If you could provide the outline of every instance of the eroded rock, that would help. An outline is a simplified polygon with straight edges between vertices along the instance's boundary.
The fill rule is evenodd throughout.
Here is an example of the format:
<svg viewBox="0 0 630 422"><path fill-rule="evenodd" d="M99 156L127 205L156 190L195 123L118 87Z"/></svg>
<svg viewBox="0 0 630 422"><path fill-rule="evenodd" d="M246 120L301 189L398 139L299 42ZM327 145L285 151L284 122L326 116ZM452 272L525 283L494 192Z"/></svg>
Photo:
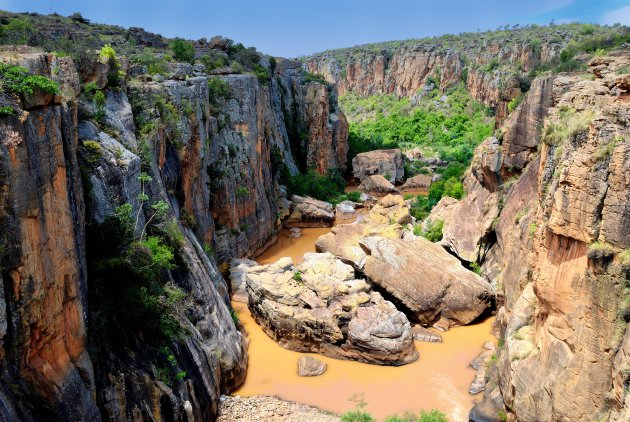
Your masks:
<svg viewBox="0 0 630 422"><path fill-rule="evenodd" d="M308 377L321 375L326 371L327 367L326 363L319 360L313 357L309 356L301 356L298 361L298 375L304 377Z"/></svg>
<svg viewBox="0 0 630 422"><path fill-rule="evenodd" d="M358 154L353 158L352 165L354 177L363 182L368 176L377 175L381 175L391 183L394 184L398 182L402 182L404 175L404 170L402 156L400 149L391 149L387 150L376 150Z"/></svg>
<svg viewBox="0 0 630 422"><path fill-rule="evenodd" d="M410 325L405 315L397 310L393 304L383 299L381 295L372 291L364 280L355 279L354 269L328 253L306 253L302 264L294 267L290 258L284 258L274 264L249 268L247 275L247 288L249 295L249 308L255 320L271 338L287 349L303 352L314 352L336 358L357 360L369 363L388 365L400 365L412 362L418 358L418 353L415 349Z"/></svg>

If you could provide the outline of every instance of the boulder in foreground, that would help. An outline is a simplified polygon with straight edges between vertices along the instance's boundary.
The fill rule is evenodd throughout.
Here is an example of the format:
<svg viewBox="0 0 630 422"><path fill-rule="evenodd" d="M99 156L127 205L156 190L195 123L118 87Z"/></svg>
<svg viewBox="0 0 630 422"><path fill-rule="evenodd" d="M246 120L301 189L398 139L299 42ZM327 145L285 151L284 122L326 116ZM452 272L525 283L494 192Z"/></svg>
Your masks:
<svg viewBox="0 0 630 422"><path fill-rule="evenodd" d="M367 256L363 272L371 282L384 289L398 301L423 325L431 325L439 320L442 326L450 326L465 325L473 321L491 306L493 294L490 285L476 274L463 267L459 260L448 253L440 246L422 238L411 241L378 237L368 237L361 240L360 244L366 252Z"/></svg>
<svg viewBox="0 0 630 422"><path fill-rule="evenodd" d="M313 352L340 359L347 359L382 365L400 365L414 362L419 357L413 342L410 323L405 315L378 293L371 290L367 282L355 278L354 269L328 253L306 253L302 264L294 267L291 258L284 258L273 264L248 268L247 276L248 305L254 319L273 340L287 349L306 353Z"/></svg>

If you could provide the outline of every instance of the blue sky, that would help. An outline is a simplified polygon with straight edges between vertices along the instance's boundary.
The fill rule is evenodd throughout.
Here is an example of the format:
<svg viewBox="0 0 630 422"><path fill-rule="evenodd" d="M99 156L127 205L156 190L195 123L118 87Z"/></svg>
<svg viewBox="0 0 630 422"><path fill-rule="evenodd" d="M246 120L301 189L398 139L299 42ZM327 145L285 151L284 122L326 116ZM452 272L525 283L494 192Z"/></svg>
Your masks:
<svg viewBox="0 0 630 422"><path fill-rule="evenodd" d="M630 25L630 0L414 0L219 0L35 0L0 0L0 10L47 13L56 12L66 16L78 10L85 17L101 23L117 24L125 27L136 26L171 37L178 36L195 39L220 34L269 54L291 57L322 51L328 49L382 41L397 40L449 33L493 29L505 24L547 24L553 19L558 23L574 21L612 24L618 22Z"/></svg>

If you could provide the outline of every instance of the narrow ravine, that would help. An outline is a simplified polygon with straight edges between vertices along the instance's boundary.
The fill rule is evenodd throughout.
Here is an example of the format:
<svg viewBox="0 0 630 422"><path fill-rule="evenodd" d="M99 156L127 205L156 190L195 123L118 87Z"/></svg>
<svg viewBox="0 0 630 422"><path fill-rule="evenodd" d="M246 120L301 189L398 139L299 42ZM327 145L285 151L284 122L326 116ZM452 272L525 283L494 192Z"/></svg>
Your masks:
<svg viewBox="0 0 630 422"><path fill-rule="evenodd" d="M354 406L349 400L354 394L362 394L368 403L367 410L379 419L396 413L401 415L404 411L435 408L445 413L452 422L467 421L469 411L477 397L469 394L468 389L476 373L469 364L480 354L484 342L496 340L491 334L492 318L480 323L452 329L442 334L443 343L415 342L421 358L414 363L398 367L371 365L353 361L338 360L319 355L312 355L328 364L327 372L317 377L301 377L297 375L297 360L304 354L284 349L267 336L253 318L244 303L233 303L249 340L249 366L244 384L232 394L241 396L272 395L284 399L314 406L326 411L342 413ZM288 231L283 231L279 241L256 260L265 265L286 256L291 257L296 264L301 262L304 252L315 252L315 242L318 237L328 232L330 228L303 229L301 238L291 238Z"/></svg>

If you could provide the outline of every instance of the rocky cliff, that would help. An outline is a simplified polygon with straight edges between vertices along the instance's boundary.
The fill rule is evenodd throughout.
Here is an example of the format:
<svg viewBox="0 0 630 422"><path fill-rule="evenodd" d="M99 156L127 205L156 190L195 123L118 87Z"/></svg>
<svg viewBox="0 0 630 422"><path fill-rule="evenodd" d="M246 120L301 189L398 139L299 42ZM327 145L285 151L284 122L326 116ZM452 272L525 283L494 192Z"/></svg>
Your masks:
<svg viewBox="0 0 630 422"><path fill-rule="evenodd" d="M40 75L59 85L57 92L4 90L0 96L0 257L2 289L0 335L2 339L1 416L3 420L213 420L218 413L219 394L229 392L243 381L247 364L246 346L229 303L228 290L217 263L258 253L275 240L279 229L280 173L284 164L290 174L312 167L321 173L345 168L347 122L337 107L335 86L307 80L298 62L265 58L260 62L267 79L229 69L210 77L202 64L170 63L162 74L150 74L145 66L130 63L123 55L89 53L78 63L24 46L1 51L0 61L24 67L30 75Z"/></svg>
<svg viewBox="0 0 630 422"><path fill-rule="evenodd" d="M494 109L499 123L508 116L508 105L511 100L528 90L529 79L528 74L560 61L562 52L569 43L614 35L600 32L607 29L583 30L580 25L564 25L555 27L534 27L482 33L473 33L361 46L347 49L333 50L302 58L308 71L320 75L337 85L341 94L352 92L362 96L381 94L392 94L398 97L415 97L426 84L434 83L443 91L463 81L473 98Z"/></svg>
<svg viewBox="0 0 630 422"><path fill-rule="evenodd" d="M506 122L500 139L489 139L477 148L471 169L466 180L468 196L445 215L445 245L463 260L482 263L482 272L495 287L501 306L497 316L497 329L501 339L496 366L487 380L485 400L470 413L473 420L498 420L499 411L507 412L508 420L529 421L564 421L623 420L627 417L628 369L627 365L629 253L630 183L628 171L630 164L628 129L627 75L623 72L630 61L630 55L625 51L590 61L589 75L569 74L537 79L525 100ZM481 210L471 223L474 233L456 226L470 207ZM497 196L492 202L496 207L489 206L488 196Z"/></svg>

